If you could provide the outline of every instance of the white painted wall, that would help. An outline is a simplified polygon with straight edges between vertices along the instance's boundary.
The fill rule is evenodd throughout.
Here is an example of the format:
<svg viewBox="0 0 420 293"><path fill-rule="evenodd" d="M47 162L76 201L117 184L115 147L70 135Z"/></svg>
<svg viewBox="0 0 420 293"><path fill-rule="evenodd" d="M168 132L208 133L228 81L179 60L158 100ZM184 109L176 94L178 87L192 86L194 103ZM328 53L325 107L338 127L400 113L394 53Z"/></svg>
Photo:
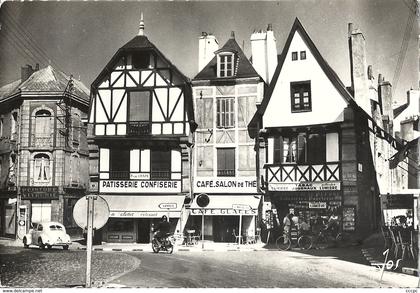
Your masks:
<svg viewBox="0 0 420 293"><path fill-rule="evenodd" d="M211 60L214 56L214 52L219 48L218 42L215 36L213 35L202 35L199 39L198 70L199 73Z"/></svg>
<svg viewBox="0 0 420 293"><path fill-rule="evenodd" d="M343 121L343 111L347 103L327 77L298 32L295 33L278 79L263 118L264 127L275 127L292 126L309 125L334 122ZM291 113L290 82L302 81L311 80L311 88L312 112ZM302 51L306 50L306 60L302 60L292 61L291 55L293 51Z"/></svg>

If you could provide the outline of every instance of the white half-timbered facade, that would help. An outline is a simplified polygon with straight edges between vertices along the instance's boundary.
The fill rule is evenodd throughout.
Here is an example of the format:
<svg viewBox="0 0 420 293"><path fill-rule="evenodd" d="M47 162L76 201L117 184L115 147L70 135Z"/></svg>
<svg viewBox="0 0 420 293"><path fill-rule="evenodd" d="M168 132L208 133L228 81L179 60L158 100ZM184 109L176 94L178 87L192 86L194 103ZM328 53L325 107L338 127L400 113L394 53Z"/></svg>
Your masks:
<svg viewBox="0 0 420 293"><path fill-rule="evenodd" d="M355 239L360 239L377 229L380 221L379 206L379 194L384 192L383 182L388 181L395 185L388 176L389 168L384 164L382 155L388 157L399 148L395 139L385 131L387 125L382 125L383 114L372 110L382 108L381 99L385 105L385 96L379 98L374 86L368 87L372 79L364 62L364 39L360 32L349 30L350 54L352 58L352 87L346 88L335 73L323 58L298 19L296 19L290 32L271 83L258 110L249 125L250 135L257 139L256 152L262 144L265 148L265 162L261 171L263 178L262 187L276 209L281 223L286 214L292 213L315 227L316 219L320 217L327 219L333 214L339 217L341 230L350 233ZM378 119L374 119L375 115L382 118Z"/></svg>
<svg viewBox="0 0 420 293"><path fill-rule="evenodd" d="M110 219L102 232L102 240L110 242L149 242L152 225L164 215L169 216L174 231L178 227L185 196L189 192L188 177L189 170L188 157L192 139L191 134L195 126L189 81L149 40L143 33L144 28L142 23L139 34L125 45L121 47L92 84L91 91L91 105L89 121L93 142L98 148L92 148L91 189L103 196L110 206Z"/></svg>

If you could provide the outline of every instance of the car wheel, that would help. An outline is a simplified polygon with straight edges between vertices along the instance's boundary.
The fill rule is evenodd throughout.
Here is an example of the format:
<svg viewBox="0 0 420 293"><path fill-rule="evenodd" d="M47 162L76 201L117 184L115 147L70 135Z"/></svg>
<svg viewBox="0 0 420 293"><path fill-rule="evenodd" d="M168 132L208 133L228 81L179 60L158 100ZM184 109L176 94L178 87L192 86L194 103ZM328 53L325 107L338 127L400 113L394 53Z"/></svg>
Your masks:
<svg viewBox="0 0 420 293"><path fill-rule="evenodd" d="M27 243L27 238L25 237L24 236L23 241L24 248L28 248L29 246Z"/></svg>
<svg viewBox="0 0 420 293"><path fill-rule="evenodd" d="M40 249L44 249L45 247L43 243L41 238L39 238L38 241L38 245Z"/></svg>
<svg viewBox="0 0 420 293"><path fill-rule="evenodd" d="M68 250L69 248L69 246L68 245L64 245L63 248L63 250Z"/></svg>

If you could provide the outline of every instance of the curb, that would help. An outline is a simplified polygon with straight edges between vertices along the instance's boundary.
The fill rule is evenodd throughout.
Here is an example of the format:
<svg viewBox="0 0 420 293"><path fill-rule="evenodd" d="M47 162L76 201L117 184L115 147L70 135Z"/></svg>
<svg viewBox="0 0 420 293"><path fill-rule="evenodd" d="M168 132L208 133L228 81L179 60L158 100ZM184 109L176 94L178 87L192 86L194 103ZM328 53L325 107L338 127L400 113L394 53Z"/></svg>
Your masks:
<svg viewBox="0 0 420 293"><path fill-rule="evenodd" d="M258 251L278 251L277 249L273 249L253 248L226 248L222 249L206 248L202 249L202 248L193 249L189 248L177 248L173 251L186 252L235 252ZM141 252L148 251L150 250L145 250L142 248L124 248L102 247L94 247L93 246L92 251L96 251L111 252L109 251L118 252ZM86 251L87 248L84 246L79 246L74 249Z"/></svg>
<svg viewBox="0 0 420 293"><path fill-rule="evenodd" d="M407 267L402 267L402 273L409 275L415 276L419 276L418 271L418 269L411 268Z"/></svg>

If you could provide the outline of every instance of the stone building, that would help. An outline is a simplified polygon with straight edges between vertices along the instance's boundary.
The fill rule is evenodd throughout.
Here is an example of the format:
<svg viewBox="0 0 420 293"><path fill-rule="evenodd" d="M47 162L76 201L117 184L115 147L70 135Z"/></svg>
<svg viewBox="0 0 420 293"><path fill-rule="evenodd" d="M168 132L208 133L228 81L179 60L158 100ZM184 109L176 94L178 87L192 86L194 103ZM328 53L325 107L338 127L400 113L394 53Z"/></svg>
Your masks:
<svg viewBox="0 0 420 293"><path fill-rule="evenodd" d="M89 93L85 86L79 81L75 80L50 66L40 69L38 63L34 69L29 65L21 68L21 79L0 88L0 216L1 220L0 229L1 236L16 236L21 237L29 228L31 222L54 220L64 224L70 233L76 233L78 229L73 219L72 212L75 202L81 197L85 195L88 185L88 148L85 128L82 121L86 118L89 100Z"/></svg>

